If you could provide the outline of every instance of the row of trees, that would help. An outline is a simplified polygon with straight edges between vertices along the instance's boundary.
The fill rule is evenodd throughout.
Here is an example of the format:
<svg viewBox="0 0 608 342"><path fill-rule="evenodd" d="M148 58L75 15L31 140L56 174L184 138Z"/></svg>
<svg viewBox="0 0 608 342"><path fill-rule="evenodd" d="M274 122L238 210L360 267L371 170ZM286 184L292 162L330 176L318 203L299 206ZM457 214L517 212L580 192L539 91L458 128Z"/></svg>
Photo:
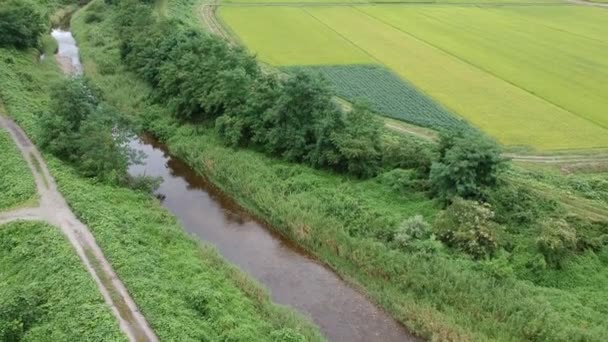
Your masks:
<svg viewBox="0 0 608 342"><path fill-rule="evenodd" d="M211 35L186 28L174 21L155 22L147 7L133 1L122 5L118 24L122 32L121 54L126 64L153 87L155 99L166 104L179 119L192 122L213 121L220 135L229 146L254 146L271 155L321 168L327 168L361 177L374 176L381 168L382 161L381 144L381 124L369 110L362 106L356 106L350 113L345 113L332 99L332 94L327 85L317 77L304 73L287 78L262 73L254 57L237 47L231 47L222 40Z"/></svg>

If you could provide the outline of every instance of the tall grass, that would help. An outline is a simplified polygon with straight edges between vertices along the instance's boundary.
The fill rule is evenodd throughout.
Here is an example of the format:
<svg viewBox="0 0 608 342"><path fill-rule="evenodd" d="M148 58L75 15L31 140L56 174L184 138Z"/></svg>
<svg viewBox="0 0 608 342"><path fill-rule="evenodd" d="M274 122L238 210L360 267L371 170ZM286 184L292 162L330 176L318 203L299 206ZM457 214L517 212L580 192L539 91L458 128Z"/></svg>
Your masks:
<svg viewBox="0 0 608 342"><path fill-rule="evenodd" d="M95 284L68 242L57 228L42 223L30 222L4 224L0 229L0 267L2 274L0 285L0 341L128 341L119 328L117 321L104 301Z"/></svg>

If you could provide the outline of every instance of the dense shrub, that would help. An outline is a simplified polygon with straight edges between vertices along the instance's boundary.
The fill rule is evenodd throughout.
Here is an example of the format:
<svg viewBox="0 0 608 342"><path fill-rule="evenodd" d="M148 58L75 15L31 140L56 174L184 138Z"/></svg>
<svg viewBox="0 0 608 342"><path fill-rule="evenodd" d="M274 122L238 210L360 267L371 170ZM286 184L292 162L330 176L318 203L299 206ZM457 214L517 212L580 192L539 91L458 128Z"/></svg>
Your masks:
<svg viewBox="0 0 608 342"><path fill-rule="evenodd" d="M430 238L432 231L430 224L424 220L424 218L420 215L416 215L402 222L396 233L394 239L397 244L402 247L406 247L416 240L422 240Z"/></svg>
<svg viewBox="0 0 608 342"><path fill-rule="evenodd" d="M544 256L548 264L559 268L567 255L575 250L577 245L577 237L576 230L572 227L564 219L550 219L541 223L539 235L536 241L538 247L540 251Z"/></svg>
<svg viewBox="0 0 608 342"><path fill-rule="evenodd" d="M435 230L440 240L450 246L461 250L476 258L481 258L493 255L499 246L499 231L501 227L493 221L494 214L488 205L477 202L456 197L448 208L440 214L435 223Z"/></svg>
<svg viewBox="0 0 608 342"><path fill-rule="evenodd" d="M497 144L478 134L474 133L457 132L457 133L442 134L439 146L439 160L432 165L430 173L430 183L435 194L445 202L449 202L452 197L457 196L467 199L483 200L486 196L487 190L497 185L498 173L505 162L500 154L500 149Z"/></svg>
<svg viewBox="0 0 608 342"><path fill-rule="evenodd" d="M20 0L0 0L0 47L9 47L24 48L35 47L38 45L41 34L46 31L47 25L46 21L42 14L38 12L34 4L28 1Z"/></svg>
<svg viewBox="0 0 608 342"><path fill-rule="evenodd" d="M558 206L556 201L541 196L528 188L511 184L504 184L493 189L489 193L488 200L492 205L496 214L495 220L502 224L509 224L521 228L522 225L528 225L533 224L536 220L556 211Z"/></svg>

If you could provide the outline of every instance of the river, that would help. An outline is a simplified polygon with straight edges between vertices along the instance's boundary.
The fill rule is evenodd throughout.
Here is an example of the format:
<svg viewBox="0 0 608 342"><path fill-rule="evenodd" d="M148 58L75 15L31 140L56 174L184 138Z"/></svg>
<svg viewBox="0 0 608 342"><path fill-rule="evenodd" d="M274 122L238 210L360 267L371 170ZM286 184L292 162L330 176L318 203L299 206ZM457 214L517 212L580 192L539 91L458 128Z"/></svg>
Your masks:
<svg viewBox="0 0 608 342"><path fill-rule="evenodd" d="M392 341L406 341L417 340L398 323L364 296L340 278L334 272L242 210L237 204L218 190L179 159L172 157L164 146L151 137L145 136L131 142L131 146L146 153L143 164L131 166L129 172L134 175L161 176L163 180L157 192L165 196L162 205L178 218L185 231L216 247L221 254L268 288L274 301L291 307L313 320L329 340L349 342ZM53 34L59 45L57 59L66 73L77 74L82 72L75 40L69 31L54 30Z"/></svg>

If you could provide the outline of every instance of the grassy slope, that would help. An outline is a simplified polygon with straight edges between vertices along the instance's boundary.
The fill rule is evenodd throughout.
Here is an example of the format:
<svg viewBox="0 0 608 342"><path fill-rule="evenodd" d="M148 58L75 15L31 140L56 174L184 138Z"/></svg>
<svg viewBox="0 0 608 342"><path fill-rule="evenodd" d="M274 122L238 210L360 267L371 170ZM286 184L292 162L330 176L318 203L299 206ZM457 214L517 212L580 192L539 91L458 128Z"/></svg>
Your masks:
<svg viewBox="0 0 608 342"><path fill-rule="evenodd" d="M507 145L525 145L541 150L550 150L576 148L590 148L608 146L607 130L552 104L481 69L421 41L369 15L363 11L382 11L387 17L400 10L396 6L377 6L360 8L323 6L300 8L279 8L269 7L244 8L226 7L220 10L221 16L252 50L257 51L262 59L282 65L291 64L337 64L334 60L325 60L326 51L320 54L314 40L306 37L300 41L282 33L294 31L308 32L304 25L290 26L295 20L287 21L279 31L274 29L274 18L284 10L293 11L292 16L303 17L298 22L305 23L310 22L315 26L323 24L330 34L350 41L380 63L388 67L442 104ZM293 48L301 53L292 59L282 59L283 53ZM459 7L446 7L446 11L459 10ZM412 11L423 7L404 7ZM350 62L345 58L341 63ZM312 17L317 20L304 19Z"/></svg>
<svg viewBox="0 0 608 342"><path fill-rule="evenodd" d="M36 188L33 177L24 159L8 134L5 130L0 129L0 162L0 211L8 209L20 205L33 202L36 196Z"/></svg>
<svg viewBox="0 0 608 342"><path fill-rule="evenodd" d="M105 303L95 284L68 243L58 230L43 223L25 222L4 225L0 227L0 341L127 341L126 337L122 334L114 317ZM18 322L23 323L22 327L18 328ZM16 335L9 335L11 331Z"/></svg>
<svg viewBox="0 0 608 342"><path fill-rule="evenodd" d="M199 127L181 126L167 117L153 119L146 127L167 142L171 150L236 199L247 209L269 222L279 231L314 253L345 277L363 286L370 296L416 332L439 339L472 340L496 339L501 340L525 339L552 340L602 340L606 333L603 308L608 301L603 280L607 273L605 254L587 253L567 263L564 271L546 272L543 279L525 276L501 278L492 277L491 265L477 263L452 253L429 255L403 253L386 242L399 221L416 213L425 214L431 221L437 208L418 194L399 195L376 180L356 181L297 165L276 161L253 151L227 149L221 146L213 132ZM142 100L146 92L136 97L123 95L134 88L143 91L147 88L128 74L109 74L93 73L94 81L102 86L108 98L135 114L150 110ZM97 31L112 32L102 24L87 26L77 20L75 26L87 68L95 70L96 62L116 58L115 42L108 35L105 43L95 46L86 39ZM530 254L525 250L510 261L525 270ZM598 283L586 284L585 271L591 269L596 271ZM522 238L522 249L530 248L530 236ZM578 279L566 283L561 279Z"/></svg>
<svg viewBox="0 0 608 342"><path fill-rule="evenodd" d="M81 220L88 224L102 249L157 334L164 340L232 340L236 341L269 340L282 329L297 331L311 341L323 340L314 326L290 311L273 305L267 293L254 282L225 262L212 248L200 244L184 233L180 225L151 197L128 190L100 185L76 176L70 167L46 154L47 162L58 182L60 189ZM18 121L35 140L36 134L35 113L46 108L49 90L53 83L62 77L51 57L43 63L36 63L35 52L18 52L0 49L0 69L3 74L0 78L0 96L6 104L7 112ZM9 55L14 61L10 68L4 63Z"/></svg>

